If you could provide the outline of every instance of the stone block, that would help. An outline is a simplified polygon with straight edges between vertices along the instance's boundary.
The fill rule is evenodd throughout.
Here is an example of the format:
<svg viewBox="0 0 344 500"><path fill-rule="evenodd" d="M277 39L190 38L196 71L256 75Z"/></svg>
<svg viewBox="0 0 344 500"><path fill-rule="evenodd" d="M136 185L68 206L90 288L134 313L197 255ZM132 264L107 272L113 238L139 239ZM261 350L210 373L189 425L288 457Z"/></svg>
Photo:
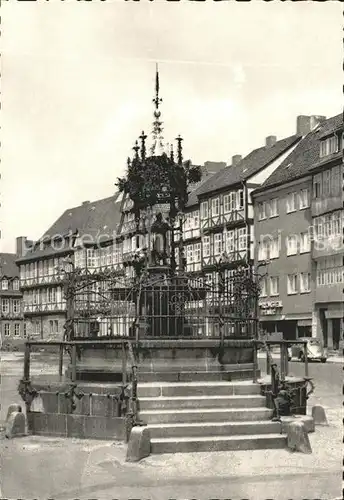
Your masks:
<svg viewBox="0 0 344 500"><path fill-rule="evenodd" d="M6 423L5 437L10 438L25 436L26 434L26 421L25 416L22 412L16 411L10 412L10 414Z"/></svg>
<svg viewBox="0 0 344 500"><path fill-rule="evenodd" d="M47 429L47 415L43 413L37 412L31 412L31 411L27 413L27 420L28 428L29 432L33 434L33 435L46 433Z"/></svg>
<svg viewBox="0 0 344 500"><path fill-rule="evenodd" d="M288 425L292 422L300 422L304 423L307 432L314 432L315 429L313 416L305 415L301 414L301 415L297 414L296 415L288 416L282 416L281 419L282 429L282 433L286 434L287 432Z"/></svg>
<svg viewBox="0 0 344 500"><path fill-rule="evenodd" d="M126 462L136 462L150 455L151 448L150 433L148 428L144 426L136 426L132 428L130 435L127 451Z"/></svg>
<svg viewBox="0 0 344 500"><path fill-rule="evenodd" d="M312 451L307 431L304 423L299 421L295 421L290 423L287 427L287 445L291 450L300 452L308 454L312 453Z"/></svg>
<svg viewBox="0 0 344 500"><path fill-rule="evenodd" d="M125 418L119 417L112 417L90 416L84 416L84 428L85 438L102 439L114 439L123 441L125 437Z"/></svg>
<svg viewBox="0 0 344 500"><path fill-rule="evenodd" d="M67 437L80 438L84 438L85 436L85 416L81 415L70 414L66 416L67 430Z"/></svg>
<svg viewBox="0 0 344 500"><path fill-rule="evenodd" d="M312 416L314 420L315 425L329 425L328 422L324 408L320 405L314 405L312 409Z"/></svg>
<svg viewBox="0 0 344 500"><path fill-rule="evenodd" d="M22 411L22 407L18 404L13 404L9 405L7 413L6 421L8 421L10 414L14 412L18 412L21 413Z"/></svg>
<svg viewBox="0 0 344 500"><path fill-rule="evenodd" d="M47 435L63 437L67 437L67 415L63 414L46 414L46 429L43 433Z"/></svg>

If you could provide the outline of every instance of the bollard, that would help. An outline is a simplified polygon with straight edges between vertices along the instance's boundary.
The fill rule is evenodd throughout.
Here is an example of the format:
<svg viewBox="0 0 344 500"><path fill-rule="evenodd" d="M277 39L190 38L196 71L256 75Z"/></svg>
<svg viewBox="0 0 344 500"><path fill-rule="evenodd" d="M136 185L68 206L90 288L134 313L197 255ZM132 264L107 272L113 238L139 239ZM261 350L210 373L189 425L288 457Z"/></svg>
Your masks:
<svg viewBox="0 0 344 500"><path fill-rule="evenodd" d="M151 442L150 441L150 433L148 428L144 426L134 426L131 430L127 451L126 462L135 462L140 460L150 455Z"/></svg>
<svg viewBox="0 0 344 500"><path fill-rule="evenodd" d="M5 434L6 438L22 437L26 435L26 420L25 415L21 412L14 411L9 414L9 418L6 422L6 429Z"/></svg>
<svg viewBox="0 0 344 500"><path fill-rule="evenodd" d="M295 421L290 423L287 427L287 445L291 450L308 454L312 453L311 447L307 430L304 423Z"/></svg>
<svg viewBox="0 0 344 500"><path fill-rule="evenodd" d="M312 416L314 420L314 424L317 425L324 425L328 426L329 425L328 422L324 408L320 405L314 405L312 409Z"/></svg>

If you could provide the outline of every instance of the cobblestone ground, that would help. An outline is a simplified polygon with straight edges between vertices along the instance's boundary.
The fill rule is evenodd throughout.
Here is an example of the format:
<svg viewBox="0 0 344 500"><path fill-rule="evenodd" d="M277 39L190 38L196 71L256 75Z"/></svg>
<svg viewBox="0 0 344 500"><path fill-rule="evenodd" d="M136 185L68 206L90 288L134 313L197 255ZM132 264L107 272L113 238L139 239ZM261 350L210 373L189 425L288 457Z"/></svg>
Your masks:
<svg viewBox="0 0 344 500"><path fill-rule="evenodd" d="M329 427L317 427L316 432L310 435L313 452L310 456L284 450L270 450L162 455L151 456L136 464L125 463L125 444L84 440L31 437L0 441L2 487L1 498L45 499L52 498L57 500L78 499L143 499L159 500L176 499L183 500L200 499L248 499L257 500L271 498L278 500L316 498L333 500L341 498L342 442L342 365L318 365L310 366L315 378L316 392L309 402L310 406L318 402L326 407ZM3 405L2 414L7 410L7 405L12 402L20 402L15 392L22 365L15 361L3 362L1 392ZM43 369L47 373L52 371L51 364L47 361ZM291 372L299 370L293 363Z"/></svg>

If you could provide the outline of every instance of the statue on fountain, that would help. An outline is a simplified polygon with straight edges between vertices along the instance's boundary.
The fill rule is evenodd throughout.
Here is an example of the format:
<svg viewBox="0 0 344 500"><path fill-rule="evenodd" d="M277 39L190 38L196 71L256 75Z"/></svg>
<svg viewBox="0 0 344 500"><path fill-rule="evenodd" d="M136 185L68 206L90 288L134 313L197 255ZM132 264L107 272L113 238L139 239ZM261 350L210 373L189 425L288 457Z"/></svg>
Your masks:
<svg viewBox="0 0 344 500"><path fill-rule="evenodd" d="M152 223L151 231L153 235L153 239L152 260L154 265L158 266L162 265L165 266L167 265L168 251L168 247L167 234L170 229L169 224L163 220L161 212L156 214L156 220Z"/></svg>

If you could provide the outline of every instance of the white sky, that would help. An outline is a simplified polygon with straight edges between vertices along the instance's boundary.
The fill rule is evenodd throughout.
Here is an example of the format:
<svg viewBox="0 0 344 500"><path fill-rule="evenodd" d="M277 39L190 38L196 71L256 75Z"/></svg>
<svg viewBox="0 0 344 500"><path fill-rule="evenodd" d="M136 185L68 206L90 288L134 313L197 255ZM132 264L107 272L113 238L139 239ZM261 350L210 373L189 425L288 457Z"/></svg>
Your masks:
<svg viewBox="0 0 344 500"><path fill-rule="evenodd" d="M109 196L115 191L114 182L123 172L134 141L143 129L150 133L153 107L155 61L159 62L166 142L173 140L180 133L184 138L185 156L202 165L206 160L227 161L235 154L245 154L264 144L266 135L276 135L281 138L295 133L297 114L337 115L342 109L342 10L339 2L254 2L206 2L128 1L86 2L52 0L29 3L8 1L2 4L2 71L1 226L2 234L1 251L15 251L15 236L23 235L38 239L66 208L79 205L83 201Z"/></svg>

